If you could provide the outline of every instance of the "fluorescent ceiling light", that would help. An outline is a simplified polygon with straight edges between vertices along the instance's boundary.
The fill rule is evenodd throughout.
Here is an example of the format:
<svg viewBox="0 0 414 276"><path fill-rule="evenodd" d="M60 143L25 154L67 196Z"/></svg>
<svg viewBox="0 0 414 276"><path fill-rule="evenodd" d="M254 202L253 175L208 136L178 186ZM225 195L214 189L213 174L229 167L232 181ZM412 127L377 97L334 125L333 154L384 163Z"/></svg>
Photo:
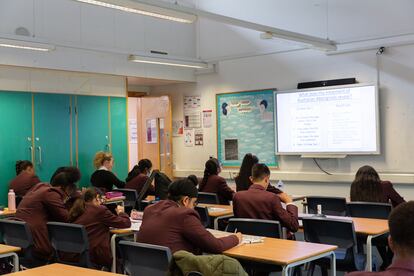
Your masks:
<svg viewBox="0 0 414 276"><path fill-rule="evenodd" d="M41 43L25 41L6 39L4 39L0 38L0 47L12 48L17 49L27 50L40 51L44 52L51 51L55 49L56 48L52 45Z"/></svg>
<svg viewBox="0 0 414 276"><path fill-rule="evenodd" d="M171 10L153 6L144 4L129 0L102 0L98 1L94 0L74 0L76 1L89 4L110 8L122 11L134 13L149 16L172 21L183 23L192 23L196 20L196 16L194 15Z"/></svg>
<svg viewBox="0 0 414 276"><path fill-rule="evenodd" d="M156 64L161 65L175 66L182 67L195 68L199 69L208 68L208 64L205 62L200 61L178 60L162 58L155 57L151 57L134 55L130 55L129 57L129 61L140 63Z"/></svg>

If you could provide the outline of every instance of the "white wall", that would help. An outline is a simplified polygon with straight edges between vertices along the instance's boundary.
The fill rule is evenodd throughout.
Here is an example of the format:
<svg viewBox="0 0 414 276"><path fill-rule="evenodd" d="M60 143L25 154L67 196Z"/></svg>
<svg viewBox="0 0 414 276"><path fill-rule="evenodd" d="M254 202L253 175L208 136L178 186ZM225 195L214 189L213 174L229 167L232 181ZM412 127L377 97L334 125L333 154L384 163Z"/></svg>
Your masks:
<svg viewBox="0 0 414 276"><path fill-rule="evenodd" d="M17 91L32 92L53 93L74 94L93 95L126 97L126 78L121 76L72 72L52 70L29 68L0 65L0 90L7 91Z"/></svg>
<svg viewBox="0 0 414 276"><path fill-rule="evenodd" d="M405 192L407 198L414 198L414 190L410 184L414 184L414 166L412 160L414 152L414 141L411 130L414 123L414 96L412 92L414 85L414 46L401 46L387 49L380 62L381 71L380 108L382 155L376 156L348 157L342 160L326 160L320 161L323 167L335 175L329 176L322 174L311 161L292 156L283 156L279 158L280 170L273 172L273 179L289 180L288 189L294 193L315 193L335 195L347 195L354 174L361 165L370 164L379 170L384 179L389 179L396 183L401 183L397 187ZM178 120L183 118L182 95L202 95L202 109L215 109L215 95L218 93L269 88L284 90L295 88L298 82L349 77L356 77L360 83L376 81L376 58L375 51L370 51L332 56L310 50L220 62L218 74L199 76L196 84L184 84L155 87L150 94L167 94L171 96L173 105L173 119ZM216 129L214 125L211 129L204 129L206 144L202 147L184 147L182 137L173 138L175 171L175 175L184 175L194 172L201 176L204 163L208 156L217 152ZM227 172L223 176L230 176ZM340 182L343 184L330 184Z"/></svg>

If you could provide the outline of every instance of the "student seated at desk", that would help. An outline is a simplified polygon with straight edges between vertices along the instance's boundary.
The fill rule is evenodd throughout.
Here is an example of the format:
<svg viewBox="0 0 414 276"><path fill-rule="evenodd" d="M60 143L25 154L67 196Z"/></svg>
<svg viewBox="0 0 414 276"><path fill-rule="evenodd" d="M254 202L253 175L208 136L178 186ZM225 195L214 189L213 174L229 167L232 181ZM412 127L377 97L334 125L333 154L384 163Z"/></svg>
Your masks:
<svg viewBox="0 0 414 276"><path fill-rule="evenodd" d="M298 214L298 208L292 203L292 199L285 193L276 194L266 191L267 186L269 185L270 171L268 167L264 164L259 164L253 165L251 180L253 184L249 188L247 191L237 192L233 199L233 208L235 217L240 218L263 219L280 221L283 227L286 227L290 232L295 232L299 229ZM286 203L286 210L282 207L281 202Z"/></svg>
<svg viewBox="0 0 414 276"><path fill-rule="evenodd" d="M201 192L214 193L218 195L219 203L225 205L229 205L229 201L233 200L234 192L227 184L226 180L218 175L221 171L221 165L216 158L210 158L205 164L204 176L199 186L199 191Z"/></svg>
<svg viewBox="0 0 414 276"><path fill-rule="evenodd" d="M109 153L101 151L96 153L94 160L94 165L97 170L92 174L90 180L93 186L99 188L103 192L108 192L112 191L114 185L119 188L124 188L126 183L118 179L114 173L112 173L112 170L114 162L113 156Z"/></svg>
<svg viewBox="0 0 414 276"><path fill-rule="evenodd" d="M235 177L236 189L237 192L242 191L250 189L249 188L252 184L252 182L250 178L252 174L252 169L254 165L259 163L259 160L257 156L256 156L251 153L247 153L244 157L242 162L238 176ZM282 191L276 188L269 184L266 190L273 193L277 194L282 193Z"/></svg>
<svg viewBox="0 0 414 276"><path fill-rule="evenodd" d="M394 253L394 258L392 263L384 272L353 272L346 275L351 276L407 276L414 275L414 232L412 228L414 224L414 201L409 201L409 202L401 204L392 211L388 220L390 235L388 241L390 247Z"/></svg>
<svg viewBox="0 0 414 276"><path fill-rule="evenodd" d="M242 239L241 233L239 233L222 238L216 238L209 232L204 227L201 223L199 214L194 209L198 194L197 189L191 181L186 179L173 182L169 187L167 200L163 200L153 205L148 206L144 211L143 219L141 227L137 237L138 242L153 244L169 247L173 254L181 249L196 254L201 254L202 252L218 254L237 245Z"/></svg>
<svg viewBox="0 0 414 276"><path fill-rule="evenodd" d="M55 175L52 179L51 185L44 183L39 184L29 191L23 199L18 207L16 214L17 219L25 221L28 225L32 233L34 244L34 255L43 260L49 260L53 251L49 241L47 226L48 221L68 222L68 211L65 206L66 200L67 202L76 189L76 182L78 182L80 178L80 173L78 169L74 167L66 167L65 170Z"/></svg>
<svg viewBox="0 0 414 276"><path fill-rule="evenodd" d="M152 163L149 159L143 159L138 162L138 163L129 173L127 178L126 179L127 182L125 186L126 189L135 189L139 195L150 176L151 175ZM146 193L143 198L147 198L145 197L150 194L154 195L155 190L154 189L153 185L150 185Z"/></svg>
<svg viewBox="0 0 414 276"><path fill-rule="evenodd" d="M375 202L384 203L391 203L395 207L406 201L398 193L393 187L392 183L388 181L382 181L379 176L375 169L367 165L360 168L357 172L354 180L351 186L350 197L351 201Z"/></svg>
<svg viewBox="0 0 414 276"><path fill-rule="evenodd" d="M39 178L35 175L35 171L32 162L28 160L18 160L15 165L16 171L16 177L10 181L9 185L9 189L13 189L16 195L17 196L22 197L32 188L37 184L41 182Z"/></svg>
<svg viewBox="0 0 414 276"><path fill-rule="evenodd" d="M99 266L110 268L112 261L112 257L110 247L110 227L119 228L127 228L131 226L131 222L128 215L124 211L124 206L117 206L116 211L117 215L113 214L107 207L101 204L99 196L94 189L88 189L83 192L81 197L77 199L69 213L69 222L77 224L84 225L88 234L89 244L89 250L91 262Z"/></svg>

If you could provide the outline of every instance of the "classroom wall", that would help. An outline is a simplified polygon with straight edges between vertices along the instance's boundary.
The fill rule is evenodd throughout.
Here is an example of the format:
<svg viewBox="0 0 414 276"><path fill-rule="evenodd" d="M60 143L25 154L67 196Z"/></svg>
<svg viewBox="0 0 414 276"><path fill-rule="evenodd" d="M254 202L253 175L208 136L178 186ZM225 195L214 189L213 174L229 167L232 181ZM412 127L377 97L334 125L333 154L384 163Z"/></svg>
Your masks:
<svg viewBox="0 0 414 276"><path fill-rule="evenodd" d="M389 179L397 184L397 188L404 193L406 197L414 199L414 169L411 161L414 151L412 133L414 122L414 96L412 92L414 85L414 46L389 47L379 61L380 73L380 90L381 156L354 156L343 159L321 160L320 164L328 171L332 172L333 176L325 175L318 170L312 160L302 159L296 156L279 156L280 168L273 171L273 179L282 179L286 181L288 191L298 194L348 195L350 183L356 170L364 164L372 164L381 174L383 179ZM280 90L294 89L298 82L349 77L356 77L359 83L374 83L377 77L376 64L376 51L368 51L329 56L314 50L303 50L220 62L217 74L197 76L197 84L182 84L154 87L151 91L151 95L171 95L173 109L173 120L183 120L183 95L202 95L202 109L215 109L215 95L219 93L267 88L276 88ZM181 176L196 172L201 177L204 163L208 156L217 152L216 133L216 125L209 129L204 129L204 147L184 147L183 137L173 137L175 176ZM233 173L224 170L223 175L228 178L234 177Z"/></svg>

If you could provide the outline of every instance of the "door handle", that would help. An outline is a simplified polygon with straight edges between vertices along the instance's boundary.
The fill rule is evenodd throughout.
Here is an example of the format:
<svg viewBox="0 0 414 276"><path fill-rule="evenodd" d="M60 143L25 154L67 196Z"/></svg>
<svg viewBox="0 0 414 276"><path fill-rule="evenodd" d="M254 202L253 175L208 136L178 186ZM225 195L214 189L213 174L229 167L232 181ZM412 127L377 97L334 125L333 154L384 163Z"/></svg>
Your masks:
<svg viewBox="0 0 414 276"><path fill-rule="evenodd" d="M38 155L38 160L37 164L40 165L42 164L42 148L39 146L37 146L36 149L37 149L39 154Z"/></svg>
<svg viewBox="0 0 414 276"><path fill-rule="evenodd" d="M111 152L111 144L108 144L105 146L107 150L107 152Z"/></svg>
<svg viewBox="0 0 414 276"><path fill-rule="evenodd" d="M33 146L29 146L30 158L29 159L33 161Z"/></svg>

